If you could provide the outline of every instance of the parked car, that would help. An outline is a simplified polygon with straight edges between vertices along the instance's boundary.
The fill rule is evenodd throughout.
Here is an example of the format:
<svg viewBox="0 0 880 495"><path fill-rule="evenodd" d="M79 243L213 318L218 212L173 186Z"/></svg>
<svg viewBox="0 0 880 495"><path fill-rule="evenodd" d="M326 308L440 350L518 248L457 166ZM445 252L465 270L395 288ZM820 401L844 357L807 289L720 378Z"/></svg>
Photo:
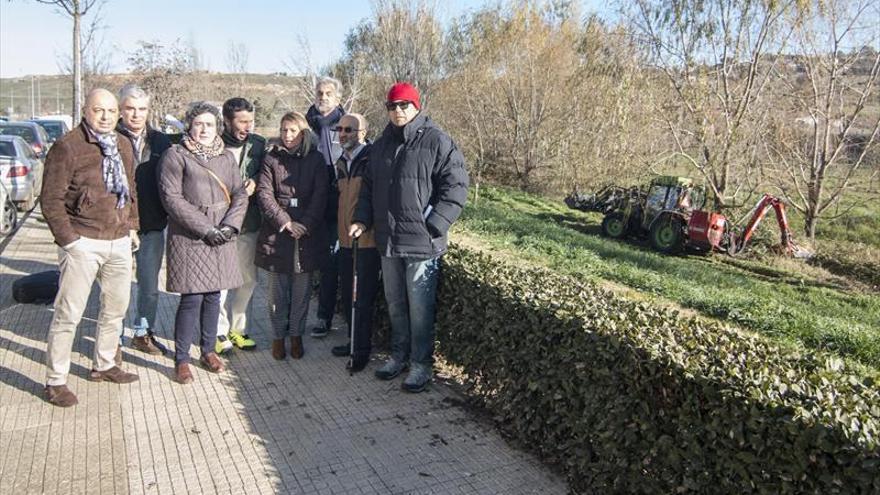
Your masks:
<svg viewBox="0 0 880 495"><path fill-rule="evenodd" d="M18 136L22 138L30 145L34 152L41 160L45 159L47 153L51 144L49 137L45 129L35 122L28 122L19 121L15 122L0 122L0 135L7 135Z"/></svg>
<svg viewBox="0 0 880 495"><path fill-rule="evenodd" d="M0 135L0 181L3 185L10 200L14 202L22 211L27 211L33 208L41 191L43 172L43 162L25 140L18 136Z"/></svg>
<svg viewBox="0 0 880 495"><path fill-rule="evenodd" d="M50 142L53 143L65 134L70 131L70 128L65 121L61 120L40 118L38 119L32 119L31 122L35 122L44 128L48 135Z"/></svg>
<svg viewBox="0 0 880 495"><path fill-rule="evenodd" d="M15 228L17 221L17 209L8 196L6 187L0 182L0 236L6 236Z"/></svg>

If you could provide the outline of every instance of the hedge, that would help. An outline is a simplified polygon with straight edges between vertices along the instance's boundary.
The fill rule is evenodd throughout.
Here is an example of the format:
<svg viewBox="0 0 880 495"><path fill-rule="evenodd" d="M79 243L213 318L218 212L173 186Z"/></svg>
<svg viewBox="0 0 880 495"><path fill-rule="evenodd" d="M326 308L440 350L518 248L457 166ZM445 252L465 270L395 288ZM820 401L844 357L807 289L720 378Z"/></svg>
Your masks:
<svg viewBox="0 0 880 495"><path fill-rule="evenodd" d="M495 416L502 428L546 459L563 467L573 490L585 493L802 493L831 494L880 493L880 377L871 370L850 371L840 357L781 346L765 338L701 320L683 317L676 311L622 299L608 291L541 268L518 266L454 244L444 259L437 314L438 350L448 362L462 367L474 394Z"/></svg>

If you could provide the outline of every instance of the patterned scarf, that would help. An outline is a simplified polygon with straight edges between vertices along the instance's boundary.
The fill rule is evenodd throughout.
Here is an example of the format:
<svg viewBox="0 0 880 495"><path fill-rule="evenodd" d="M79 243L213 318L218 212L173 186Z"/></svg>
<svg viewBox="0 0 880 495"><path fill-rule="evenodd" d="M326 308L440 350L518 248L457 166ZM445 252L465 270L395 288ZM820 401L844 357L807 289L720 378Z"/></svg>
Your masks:
<svg viewBox="0 0 880 495"><path fill-rule="evenodd" d="M182 143L185 148L195 155L205 160L221 155L224 150L224 144L220 136L216 136L213 142L208 147L192 139L188 134L183 136Z"/></svg>
<svg viewBox="0 0 880 495"><path fill-rule="evenodd" d="M113 193L117 195L117 201L116 208L120 209L124 207L128 198L130 193L126 174L118 147L117 134L114 132L103 134L93 132L99 144L103 156L102 163L102 173L107 192Z"/></svg>

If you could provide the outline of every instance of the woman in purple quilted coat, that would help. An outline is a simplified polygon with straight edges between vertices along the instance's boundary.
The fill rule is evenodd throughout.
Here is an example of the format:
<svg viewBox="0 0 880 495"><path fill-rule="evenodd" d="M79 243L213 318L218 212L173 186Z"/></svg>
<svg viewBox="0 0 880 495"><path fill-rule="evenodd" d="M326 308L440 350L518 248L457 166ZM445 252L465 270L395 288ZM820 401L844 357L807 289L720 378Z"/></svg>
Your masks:
<svg viewBox="0 0 880 495"><path fill-rule="evenodd" d="M220 290L241 286L242 278L238 268L234 239L242 224L247 208L248 197L242 182L237 164L231 152L225 150L220 134L222 130L222 119L218 108L203 101L192 104L185 117L185 134L180 144L173 146L163 154L157 170L161 200L168 214L166 290L181 294L175 321L175 381L189 384L193 379L190 363L190 346L199 334L201 352L200 363L209 371L217 373L223 371L224 365L214 350L219 312Z"/></svg>

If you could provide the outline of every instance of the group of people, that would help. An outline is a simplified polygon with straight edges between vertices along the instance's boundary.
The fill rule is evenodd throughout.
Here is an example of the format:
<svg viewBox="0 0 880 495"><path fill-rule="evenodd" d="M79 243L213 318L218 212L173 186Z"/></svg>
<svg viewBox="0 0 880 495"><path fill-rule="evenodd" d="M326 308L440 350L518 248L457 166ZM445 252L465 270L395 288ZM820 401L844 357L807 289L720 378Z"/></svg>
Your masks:
<svg viewBox="0 0 880 495"><path fill-rule="evenodd" d="M293 110L281 118L277 137L268 140L254 133L254 106L244 98L230 98L219 108L202 100L191 104L184 118L184 133L178 143L149 126L150 96L136 85L126 85L117 97L106 89L93 89L86 98L83 122L53 145L45 164L42 211L59 249L60 282L48 338L46 400L67 408L78 401L67 385L73 339L95 279L101 288L91 380L130 384L139 377L122 369L121 333L128 308L134 258L138 285L131 347L155 355L166 350L155 336L160 269L165 258L167 291L181 294L174 322L174 380L183 384L193 382L191 345L199 341L199 364L210 372L221 373L226 366L219 356L233 348L255 349L249 318L259 268L267 272L267 300L272 332L271 356L277 360L302 358L313 275L320 274L317 317L311 336L319 338L329 334L339 289L352 341L332 348L333 355L349 357L348 368L353 372L364 370L370 359L374 301L382 279L392 327L390 358L374 372L377 379L390 380L409 370L401 388L421 393L433 378L434 315L440 258L447 249L447 231L460 215L467 196L468 179L463 156L449 136L421 111L420 93L409 83L393 84L384 102L389 122L373 144L368 139L367 119L340 106L341 83L331 77L317 80L314 103L305 114Z"/></svg>

